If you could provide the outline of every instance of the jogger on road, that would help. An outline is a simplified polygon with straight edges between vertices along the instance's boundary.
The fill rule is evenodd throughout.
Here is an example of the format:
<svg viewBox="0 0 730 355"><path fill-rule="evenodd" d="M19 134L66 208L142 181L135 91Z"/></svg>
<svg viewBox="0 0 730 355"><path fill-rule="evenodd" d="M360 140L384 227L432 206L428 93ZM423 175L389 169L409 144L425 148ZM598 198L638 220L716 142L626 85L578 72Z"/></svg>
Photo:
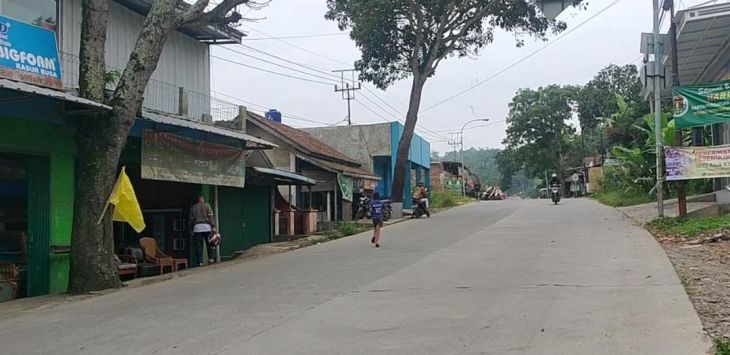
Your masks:
<svg viewBox="0 0 730 355"><path fill-rule="evenodd" d="M384 208L385 210L384 202L380 201L380 197L379 193L375 192L372 199L370 203L370 208L372 221L374 226L374 232L372 240L371 238L371 243L375 244L375 247L380 247L379 243L381 230L383 224Z"/></svg>

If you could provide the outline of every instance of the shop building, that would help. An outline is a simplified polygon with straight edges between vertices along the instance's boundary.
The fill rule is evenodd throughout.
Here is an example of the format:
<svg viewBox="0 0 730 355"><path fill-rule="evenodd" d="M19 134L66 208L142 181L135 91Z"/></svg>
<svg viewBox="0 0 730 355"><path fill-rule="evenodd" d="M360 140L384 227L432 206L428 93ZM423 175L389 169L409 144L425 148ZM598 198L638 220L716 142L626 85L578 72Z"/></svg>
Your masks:
<svg viewBox="0 0 730 355"><path fill-rule="evenodd" d="M395 169L398 146L405 127L398 122L378 124L308 128L303 130L332 147L354 158L364 169L373 174L379 179L375 189L383 198L392 198L392 180L395 173ZM409 169L406 173L403 202L403 208L412 208L411 191L418 182L423 182L429 189L431 184L430 164L430 143L415 133L411 141L408 161Z"/></svg>

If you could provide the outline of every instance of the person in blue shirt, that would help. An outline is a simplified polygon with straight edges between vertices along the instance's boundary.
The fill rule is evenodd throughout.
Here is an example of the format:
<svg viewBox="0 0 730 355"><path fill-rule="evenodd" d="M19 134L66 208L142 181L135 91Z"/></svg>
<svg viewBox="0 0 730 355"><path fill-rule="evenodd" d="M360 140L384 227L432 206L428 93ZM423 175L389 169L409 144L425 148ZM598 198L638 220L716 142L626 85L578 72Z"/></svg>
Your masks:
<svg viewBox="0 0 730 355"><path fill-rule="evenodd" d="M380 200L380 196L378 192L375 192L372 199L369 204L370 204L370 208L372 221L374 226L374 233L370 243L374 244L378 249L380 247L379 242L381 229L383 224L383 219L385 206L383 202Z"/></svg>

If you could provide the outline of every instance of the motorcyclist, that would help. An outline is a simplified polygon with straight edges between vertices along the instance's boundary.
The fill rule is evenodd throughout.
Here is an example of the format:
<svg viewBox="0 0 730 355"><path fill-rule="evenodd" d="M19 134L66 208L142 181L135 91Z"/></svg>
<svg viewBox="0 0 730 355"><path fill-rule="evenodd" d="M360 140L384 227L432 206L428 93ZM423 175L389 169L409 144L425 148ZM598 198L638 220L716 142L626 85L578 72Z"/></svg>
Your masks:
<svg viewBox="0 0 730 355"><path fill-rule="evenodd" d="M549 187L558 186L558 187L561 186L561 182L556 173L553 173L549 182Z"/></svg>
<svg viewBox="0 0 730 355"><path fill-rule="evenodd" d="M423 182L419 182L412 196L413 200L424 205L426 210L426 214L430 216L429 210L429 206L428 193L424 183Z"/></svg>

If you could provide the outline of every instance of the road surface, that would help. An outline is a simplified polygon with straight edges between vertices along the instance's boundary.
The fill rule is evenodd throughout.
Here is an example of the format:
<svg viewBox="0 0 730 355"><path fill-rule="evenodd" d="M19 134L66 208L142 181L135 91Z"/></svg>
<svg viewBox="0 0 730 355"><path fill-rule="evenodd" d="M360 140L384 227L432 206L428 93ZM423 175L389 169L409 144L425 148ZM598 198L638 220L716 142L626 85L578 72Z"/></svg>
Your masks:
<svg viewBox="0 0 730 355"><path fill-rule="evenodd" d="M567 200L555 207L545 200L484 202L446 211L429 219L404 222L384 229L381 249L372 248L366 234L250 261L149 286L30 312L0 320L0 354L468 354L705 354L710 346L698 318L665 254L648 233L631 225L617 212L588 200Z"/></svg>

